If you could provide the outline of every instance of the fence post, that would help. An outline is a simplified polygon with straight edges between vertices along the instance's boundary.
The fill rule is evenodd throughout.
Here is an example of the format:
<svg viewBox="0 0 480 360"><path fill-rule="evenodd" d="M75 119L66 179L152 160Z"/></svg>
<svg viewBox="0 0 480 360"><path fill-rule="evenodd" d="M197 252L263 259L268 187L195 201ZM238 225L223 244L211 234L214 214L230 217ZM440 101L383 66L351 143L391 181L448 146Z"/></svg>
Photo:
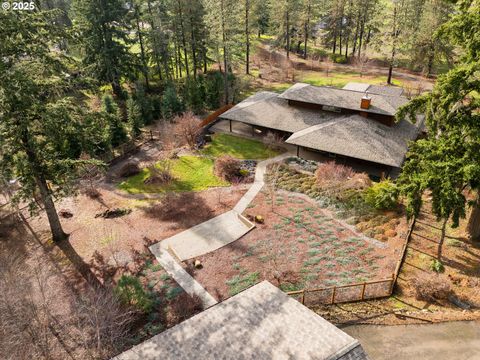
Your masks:
<svg viewBox="0 0 480 360"><path fill-rule="evenodd" d="M361 296L361 300L364 300L364 298L366 287L366 282L364 282L363 285Z"/></svg>
<svg viewBox="0 0 480 360"><path fill-rule="evenodd" d="M335 300L336 290L336 286L334 286L333 289L332 293L331 304L334 304Z"/></svg>
<svg viewBox="0 0 480 360"><path fill-rule="evenodd" d="M390 288L390 292L389 295L392 295L393 293L395 282L396 278L395 280L395 273L393 273L392 276L391 284Z"/></svg>
<svg viewBox="0 0 480 360"><path fill-rule="evenodd" d="M150 130L150 140L153 141L153 132L154 131Z"/></svg>
<svg viewBox="0 0 480 360"><path fill-rule="evenodd" d="M302 304L305 305L305 289L303 289L302 296Z"/></svg>

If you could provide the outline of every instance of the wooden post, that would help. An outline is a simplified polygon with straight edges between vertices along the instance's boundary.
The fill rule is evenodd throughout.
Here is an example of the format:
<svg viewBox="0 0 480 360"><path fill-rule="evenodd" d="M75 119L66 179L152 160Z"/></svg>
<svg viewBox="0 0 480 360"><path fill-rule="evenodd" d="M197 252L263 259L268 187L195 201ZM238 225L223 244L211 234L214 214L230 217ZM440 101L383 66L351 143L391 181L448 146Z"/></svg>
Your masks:
<svg viewBox="0 0 480 360"><path fill-rule="evenodd" d="M304 306L305 302L305 289L303 289L302 296L302 303Z"/></svg>
<svg viewBox="0 0 480 360"><path fill-rule="evenodd" d="M366 282L363 283L363 284L361 296L361 300L364 300L365 293L366 287Z"/></svg>
<svg viewBox="0 0 480 360"><path fill-rule="evenodd" d="M390 294L388 295L392 295L393 293L395 281L395 274L392 274L392 277L390 289Z"/></svg>
<svg viewBox="0 0 480 360"><path fill-rule="evenodd" d="M297 145L297 157L299 157L300 150L300 146Z"/></svg>
<svg viewBox="0 0 480 360"><path fill-rule="evenodd" d="M229 120L229 131L232 132L232 120Z"/></svg>
<svg viewBox="0 0 480 360"><path fill-rule="evenodd" d="M252 126L252 137L256 136L255 135L255 129L253 125Z"/></svg>
<svg viewBox="0 0 480 360"><path fill-rule="evenodd" d="M333 288L331 300L331 304L334 304L335 300L336 290L336 286L333 287Z"/></svg>
<svg viewBox="0 0 480 360"><path fill-rule="evenodd" d="M150 138L152 142L153 140L153 132L154 131L150 130Z"/></svg>

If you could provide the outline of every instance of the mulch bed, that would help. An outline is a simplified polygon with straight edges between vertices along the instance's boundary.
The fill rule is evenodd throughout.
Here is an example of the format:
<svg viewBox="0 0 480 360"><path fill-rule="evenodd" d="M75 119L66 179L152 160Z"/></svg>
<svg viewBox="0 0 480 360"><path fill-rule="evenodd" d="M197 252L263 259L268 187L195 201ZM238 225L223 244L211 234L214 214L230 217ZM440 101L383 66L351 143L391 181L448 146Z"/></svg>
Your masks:
<svg viewBox="0 0 480 360"><path fill-rule="evenodd" d="M240 239L216 251L198 258L203 265L203 269L194 269L189 261L185 265L196 279L217 299L225 299L265 278L286 291L348 284L362 281L382 279L391 277L402 246L401 238L393 238L384 243L373 240L367 240L359 233L355 232L341 222L331 217L329 212L319 207L315 202L293 194L277 193L272 201L266 193L260 193L244 214L253 216L260 215L265 219L265 224L257 224L256 228Z"/></svg>

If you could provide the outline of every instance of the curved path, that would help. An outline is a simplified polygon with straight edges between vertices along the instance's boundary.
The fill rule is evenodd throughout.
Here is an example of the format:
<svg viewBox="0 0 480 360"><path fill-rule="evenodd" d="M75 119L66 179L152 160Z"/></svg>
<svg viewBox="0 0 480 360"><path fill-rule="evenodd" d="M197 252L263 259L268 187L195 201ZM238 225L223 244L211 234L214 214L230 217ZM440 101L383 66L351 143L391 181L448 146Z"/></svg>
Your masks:
<svg viewBox="0 0 480 360"><path fill-rule="evenodd" d="M175 257L182 261L206 254L239 239L255 226L247 221L241 214L264 186L264 175L269 164L283 160L291 155L286 153L258 163L256 169L254 182L232 210L161 241L149 247L150 250L157 260L172 278L189 294L199 296L205 309L217 303L217 302L193 277L189 275L175 259Z"/></svg>
<svg viewBox="0 0 480 360"><path fill-rule="evenodd" d="M464 321L460 322L451 322L432 324L387 326L373 325L355 325L340 327L346 333L359 340L372 360L413 360L417 359L426 360L469 360L480 359L480 321Z"/></svg>

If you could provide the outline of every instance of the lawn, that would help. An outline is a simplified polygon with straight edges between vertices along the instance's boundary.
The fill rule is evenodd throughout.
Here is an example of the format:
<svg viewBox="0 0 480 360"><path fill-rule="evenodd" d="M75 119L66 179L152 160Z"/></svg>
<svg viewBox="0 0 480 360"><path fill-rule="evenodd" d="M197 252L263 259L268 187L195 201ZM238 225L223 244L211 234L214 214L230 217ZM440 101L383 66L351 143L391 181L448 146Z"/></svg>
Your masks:
<svg viewBox="0 0 480 360"><path fill-rule="evenodd" d="M215 157L223 155L230 155L238 159L264 159L276 156L278 152L268 148L261 142L255 140L247 139L227 134L215 134L211 143L205 146L201 153L208 156Z"/></svg>
<svg viewBox="0 0 480 360"><path fill-rule="evenodd" d="M360 76L360 73L356 72L350 72L335 70L332 70L327 77L325 72L306 71L299 74L299 81L307 83L316 86L332 86L341 88L350 82L359 82L373 84L386 84L387 76L383 74L375 76L367 75ZM393 80L394 85L402 86L401 80L394 79Z"/></svg>
<svg viewBox="0 0 480 360"><path fill-rule="evenodd" d="M210 158L193 156L183 156L172 161L172 172L175 179L171 184L165 185L145 184L145 181L151 176L149 168L145 168L138 174L131 177L119 184L119 188L132 194L143 193L153 193L171 191L181 192L188 191L200 191L205 190L211 187L222 186L228 186L229 183L215 176L213 172L214 160Z"/></svg>

